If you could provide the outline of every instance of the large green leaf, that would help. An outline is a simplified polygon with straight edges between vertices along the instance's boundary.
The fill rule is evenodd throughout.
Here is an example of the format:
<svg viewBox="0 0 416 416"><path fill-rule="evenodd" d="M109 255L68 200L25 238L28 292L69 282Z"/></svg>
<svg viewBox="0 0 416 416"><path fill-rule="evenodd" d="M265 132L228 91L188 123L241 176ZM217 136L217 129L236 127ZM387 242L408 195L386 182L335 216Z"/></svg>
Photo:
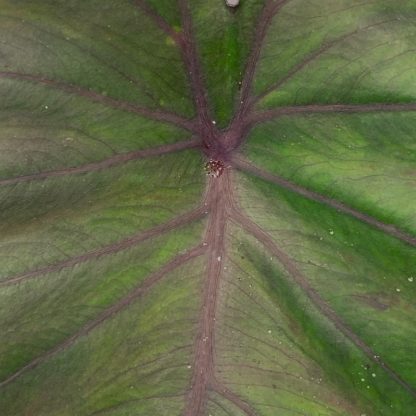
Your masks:
<svg viewBox="0 0 416 416"><path fill-rule="evenodd" d="M410 416L416 413L416 136L415 0L242 0L237 8L230 8L221 0L0 0L0 415L73 416L93 415L272 416Z"/></svg>

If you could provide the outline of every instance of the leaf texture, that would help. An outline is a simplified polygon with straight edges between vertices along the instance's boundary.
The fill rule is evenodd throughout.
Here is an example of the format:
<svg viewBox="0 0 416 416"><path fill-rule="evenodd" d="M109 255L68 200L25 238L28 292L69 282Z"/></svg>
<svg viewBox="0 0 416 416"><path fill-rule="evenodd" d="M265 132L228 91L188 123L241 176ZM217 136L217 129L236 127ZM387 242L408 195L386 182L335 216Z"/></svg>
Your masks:
<svg viewBox="0 0 416 416"><path fill-rule="evenodd" d="M46 0L0 0L0 393L1 416L129 416L133 415L224 416L410 416L416 410L416 304L416 140L415 1L373 0L242 0L237 8L228 8L223 0Z"/></svg>

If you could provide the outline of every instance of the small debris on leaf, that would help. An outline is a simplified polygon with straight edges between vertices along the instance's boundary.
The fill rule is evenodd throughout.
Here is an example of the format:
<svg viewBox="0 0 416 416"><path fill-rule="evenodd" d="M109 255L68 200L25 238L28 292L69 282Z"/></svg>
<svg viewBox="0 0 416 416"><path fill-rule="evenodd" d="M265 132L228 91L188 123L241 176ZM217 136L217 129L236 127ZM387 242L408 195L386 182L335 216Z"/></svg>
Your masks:
<svg viewBox="0 0 416 416"><path fill-rule="evenodd" d="M232 7L237 7L239 5L240 1L241 0L226 0L226 2L227 6Z"/></svg>
<svg viewBox="0 0 416 416"><path fill-rule="evenodd" d="M210 159L205 165L205 170L208 176L215 177L213 178L218 178L223 172L225 167L223 162L219 160Z"/></svg>

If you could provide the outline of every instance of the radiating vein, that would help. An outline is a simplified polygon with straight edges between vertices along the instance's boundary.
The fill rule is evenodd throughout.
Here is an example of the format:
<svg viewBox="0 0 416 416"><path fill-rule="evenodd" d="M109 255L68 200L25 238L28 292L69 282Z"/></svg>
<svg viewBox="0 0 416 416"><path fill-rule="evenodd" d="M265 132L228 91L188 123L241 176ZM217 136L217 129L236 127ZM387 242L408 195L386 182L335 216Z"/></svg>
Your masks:
<svg viewBox="0 0 416 416"><path fill-rule="evenodd" d="M248 416L257 416L257 414L251 406L228 388L222 384L215 380L211 385L211 387L216 393L225 398L246 414Z"/></svg>
<svg viewBox="0 0 416 416"><path fill-rule="evenodd" d="M165 223L145 231L140 232L132 236L117 242L89 252L43 267L33 270L24 272L2 281L0 281L0 286L7 286L17 284L33 278L46 275L50 273L57 272L74 266L103 256L112 255L132 247L151 238L154 238L180 227L191 223L203 217L204 213L204 207L199 208L177 217Z"/></svg>
<svg viewBox="0 0 416 416"><path fill-rule="evenodd" d="M194 32L192 25L192 18L188 0L178 0L180 9L183 29L182 48L182 55L188 74L195 103L199 125L199 132L204 142L211 146L215 146L216 142L216 135L209 109L207 98L208 94L204 83L200 60L197 50Z"/></svg>
<svg viewBox="0 0 416 416"><path fill-rule="evenodd" d="M94 319L86 324L77 332L50 350L41 355L29 363L0 383L1 388L12 382L24 373L34 368L51 357L63 350L69 347L82 337L87 335L97 327L115 315L123 310L137 299L142 296L169 274L192 259L202 255L207 249L201 245L188 251L184 254L178 255L158 270L147 277L145 281L141 283L123 298L113 305L109 307L102 312Z"/></svg>
<svg viewBox="0 0 416 416"><path fill-rule="evenodd" d="M242 81L240 97L240 105L235 117L236 120L242 119L249 107L249 99L251 92L255 73L261 52L269 27L278 11L289 1L287 0L267 0L261 14L254 32L255 34L251 49L251 53L247 62L243 80Z"/></svg>
<svg viewBox="0 0 416 416"><path fill-rule="evenodd" d="M385 372L385 373L414 397L416 397L416 389L404 380L374 351L352 330L326 302L310 284L307 279L297 267L294 261L284 252L280 249L268 233L256 224L239 210L234 208L231 219L242 227L248 233L254 237L265 246L267 250L276 257L296 283L303 291L313 304L340 332L354 344L372 361L379 365Z"/></svg>
<svg viewBox="0 0 416 416"><path fill-rule="evenodd" d="M132 103L122 100L103 95L90 89L83 88L75 85L51 79L38 75L14 72L10 72L0 71L0 78L4 78L30 82L36 84L42 85L74 95L82 97L94 102L120 110L130 112L152 120L173 124L191 131L195 130L193 121L185 119L174 113L162 111L153 110L143 107L138 106Z"/></svg>
<svg viewBox="0 0 416 416"><path fill-rule="evenodd" d="M193 139L170 144L168 144L152 148L114 155L104 160L98 162L94 162L79 166L50 171L47 171L29 175L24 175L12 178L0 179L0 186L5 185L13 185L18 183L70 175L75 174L79 174L102 170L108 168L123 164L135 160L172 153L187 149L198 147L201 142L197 139Z"/></svg>
<svg viewBox="0 0 416 416"><path fill-rule="evenodd" d="M279 107L269 110L255 112L247 118L247 123L250 125L261 122L269 121L278 118L279 116L304 114L325 113L360 113L383 112L401 112L416 111L416 103L404 103L390 104L376 103L374 104L316 104L297 106L291 106Z"/></svg>
<svg viewBox="0 0 416 416"><path fill-rule="evenodd" d="M276 91L280 87L286 83L307 66L317 60L316 59L324 54L336 45L341 43L345 40L355 35L384 24L388 23L397 22L397 19L390 19L385 21L384 21L362 27L360 27L355 30L345 34L329 42L324 43L322 46L313 52L299 63L292 68L284 77L273 84L262 93L256 97L252 100L251 104L254 104L272 92Z"/></svg>
<svg viewBox="0 0 416 416"><path fill-rule="evenodd" d="M145 12L154 22L165 34L169 36L178 44L180 43L181 39L180 33L176 32L172 27L161 15L156 12L154 8L149 5L146 0L134 0L134 4L139 8Z"/></svg>
<svg viewBox="0 0 416 416"><path fill-rule="evenodd" d="M233 157L233 165L241 170L255 175L267 181L289 190L309 199L329 206L340 212L347 214L374 227L383 232L401 240L411 245L416 246L416 238L404 232L393 225L384 223L367 214L361 212L337 200L307 189L277 175L268 172L260 168L255 166L240 156Z"/></svg>

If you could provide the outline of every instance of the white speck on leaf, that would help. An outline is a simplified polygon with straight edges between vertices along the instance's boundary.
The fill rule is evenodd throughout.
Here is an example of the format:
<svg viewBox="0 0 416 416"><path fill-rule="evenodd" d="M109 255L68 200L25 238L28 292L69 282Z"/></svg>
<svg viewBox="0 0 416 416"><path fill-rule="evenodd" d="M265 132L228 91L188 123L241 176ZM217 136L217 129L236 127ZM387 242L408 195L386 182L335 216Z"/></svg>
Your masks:
<svg viewBox="0 0 416 416"><path fill-rule="evenodd" d="M225 0L227 5L227 6L232 7L237 7L239 5L240 1L241 0Z"/></svg>
<svg viewBox="0 0 416 416"><path fill-rule="evenodd" d="M334 235L334 231L332 230L330 230L329 233L330 235Z"/></svg>
<svg viewBox="0 0 416 416"><path fill-rule="evenodd" d="M409 282L413 282L414 280L414 278L413 277L409 277L408 280Z"/></svg>

